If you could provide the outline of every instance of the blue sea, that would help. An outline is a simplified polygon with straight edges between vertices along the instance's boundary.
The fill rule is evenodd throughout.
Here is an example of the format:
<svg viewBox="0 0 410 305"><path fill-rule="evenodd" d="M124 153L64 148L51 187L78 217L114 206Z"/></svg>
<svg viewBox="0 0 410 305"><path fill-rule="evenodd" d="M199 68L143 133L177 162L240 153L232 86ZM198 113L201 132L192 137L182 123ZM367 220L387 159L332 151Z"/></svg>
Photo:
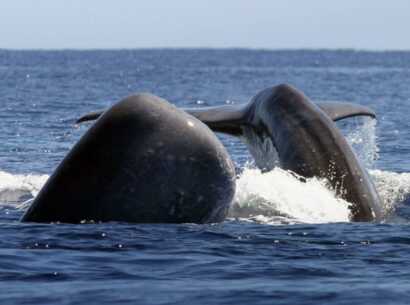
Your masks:
<svg viewBox="0 0 410 305"><path fill-rule="evenodd" d="M32 51L0 50L0 304L330 304L408 304L410 296L410 107L410 52L370 52L349 50L279 51L231 49L149 49L145 50L89 51ZM337 123L369 171L383 201L384 219L376 223L350 223L347 203L336 197L323 180L312 178L304 183L279 167L266 174L256 169L246 148L238 139L218 134L238 168L237 191L227 220L217 224L129 224L125 223L47 224L20 223L19 219L55 168L91 124L75 125L75 120L87 112L106 108L122 98L137 92L151 92L182 108L245 103L260 90L281 83L289 83L300 89L314 101L354 102L371 107L378 114L377 121L366 118L350 119Z"/></svg>

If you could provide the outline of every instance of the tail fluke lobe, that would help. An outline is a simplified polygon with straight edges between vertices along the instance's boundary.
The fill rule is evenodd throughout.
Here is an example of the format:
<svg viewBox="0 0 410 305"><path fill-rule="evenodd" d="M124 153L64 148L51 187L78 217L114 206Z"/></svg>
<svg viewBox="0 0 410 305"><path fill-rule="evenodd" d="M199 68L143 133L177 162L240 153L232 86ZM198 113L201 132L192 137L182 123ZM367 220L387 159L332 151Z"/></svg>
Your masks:
<svg viewBox="0 0 410 305"><path fill-rule="evenodd" d="M375 112L369 108L365 106L360 105L351 103L331 102L322 102L317 104L321 110L325 112L333 121L337 121L343 119L356 116L368 116L372 118L376 118Z"/></svg>
<svg viewBox="0 0 410 305"><path fill-rule="evenodd" d="M247 119L249 115L250 105L248 104L241 104L237 105L227 105L211 107L197 108L185 108L182 110L195 117L207 125L213 130L217 132L221 132L237 136L242 134L241 125L247 125ZM375 112L368 107L351 103L329 102L316 103L333 121L337 121L343 119L358 116L367 116L372 118L376 118ZM103 114L105 110L101 110L88 113L80 117L76 122L77 124L98 119Z"/></svg>
<svg viewBox="0 0 410 305"><path fill-rule="evenodd" d="M227 105L211 107L197 108L182 108L185 112L193 116L201 121L214 131L235 135L241 135L242 132L241 127L242 124L246 124L246 118L248 111L247 112L248 105L243 104L241 105ZM80 117L76 122L77 124L98 119L103 114L105 110L101 110L88 113Z"/></svg>
<svg viewBox="0 0 410 305"><path fill-rule="evenodd" d="M247 104L242 104L238 105L227 105L211 107L197 108L184 108L183 110L201 121L205 124L212 130L216 132L220 132L233 135L238 136L242 134L242 130L241 126L248 123L246 121L248 113L248 108L249 108Z"/></svg>
<svg viewBox="0 0 410 305"><path fill-rule="evenodd" d="M82 123L88 121L92 121L97 119L103 114L105 110L99 110L101 111L96 111L88 113L80 117L76 122L76 124Z"/></svg>

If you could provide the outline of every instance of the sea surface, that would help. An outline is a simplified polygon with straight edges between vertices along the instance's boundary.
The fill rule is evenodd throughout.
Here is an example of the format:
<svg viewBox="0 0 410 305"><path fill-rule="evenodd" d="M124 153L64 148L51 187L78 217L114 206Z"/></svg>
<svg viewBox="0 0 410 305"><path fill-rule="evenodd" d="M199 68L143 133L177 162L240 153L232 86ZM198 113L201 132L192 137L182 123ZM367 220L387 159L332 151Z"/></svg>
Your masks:
<svg viewBox="0 0 410 305"><path fill-rule="evenodd" d="M346 50L334 51L295 51L185 49L82 51L0 51L0 304L330 304L409 304L410 293L410 52L370 52ZM335 197L324 181L313 178L304 183L280 168L263 174L256 168L245 146L238 139L218 134L235 162L238 174L236 195L228 220L218 224L131 224L123 223L47 224L19 223L20 218L49 176L74 144L91 125L75 126L75 120L86 112L106 108L122 98L137 92L151 92L181 107L196 107L244 103L263 88L289 82L315 101L353 102L369 106L378 114L377 121L367 118L348 119L338 124L373 178L382 199L386 216L378 223L350 223L347 203Z"/></svg>

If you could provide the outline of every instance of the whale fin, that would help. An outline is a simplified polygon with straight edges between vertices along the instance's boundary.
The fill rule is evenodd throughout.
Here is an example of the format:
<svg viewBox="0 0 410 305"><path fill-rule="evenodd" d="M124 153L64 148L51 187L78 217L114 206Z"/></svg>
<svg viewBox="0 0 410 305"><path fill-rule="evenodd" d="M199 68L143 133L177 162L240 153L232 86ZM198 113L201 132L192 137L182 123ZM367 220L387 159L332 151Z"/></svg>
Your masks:
<svg viewBox="0 0 410 305"><path fill-rule="evenodd" d="M351 103L333 102L322 102L317 104L321 110L325 112L333 121L337 121L343 119L356 116L368 116L373 118L377 118L375 112L369 108L365 106L360 105Z"/></svg>
<svg viewBox="0 0 410 305"><path fill-rule="evenodd" d="M183 108L184 111L201 121L214 131L219 132L225 133L238 136L242 134L242 130L241 126L247 123L246 119L248 112L249 104L241 104L237 105L227 105L211 107L195 108Z"/></svg>
<svg viewBox="0 0 410 305"><path fill-rule="evenodd" d="M226 133L234 135L240 135L242 132L240 125L245 124L248 110L249 108L249 104L241 104L237 105L227 105L211 107L195 108L183 108L184 111L198 119L210 127L214 131ZM376 113L369 108L361 105L351 103L331 102L316 103L333 121L337 121L343 119L356 116L368 116L376 119ZM80 117L76 122L77 124L98 119L103 114L105 110L101 110L88 113Z"/></svg>
<svg viewBox="0 0 410 305"><path fill-rule="evenodd" d="M240 104L238 105L227 105L211 107L197 108L187 108L183 110L192 115L207 125L213 130L217 132L221 132L233 135L242 135L242 130L241 126L248 123L246 119L249 108L250 110L249 104ZM333 121L335 121L356 116L368 116L372 118L376 118L375 112L368 107L351 103L331 102L316 103Z"/></svg>
<svg viewBox="0 0 410 305"><path fill-rule="evenodd" d="M242 104L240 105L227 105L211 107L195 108L183 108L184 111L201 121L214 131L240 136L242 133L241 125L246 123L245 117L246 117L248 105L246 104ZM104 110L87 113L81 117L75 122L77 124L98 119L104 112Z"/></svg>
<svg viewBox="0 0 410 305"><path fill-rule="evenodd" d="M100 111L94 111L86 114L82 116L78 119L77 118L76 124L77 124L88 121L92 121L98 119L105 111L106 110L102 110Z"/></svg>

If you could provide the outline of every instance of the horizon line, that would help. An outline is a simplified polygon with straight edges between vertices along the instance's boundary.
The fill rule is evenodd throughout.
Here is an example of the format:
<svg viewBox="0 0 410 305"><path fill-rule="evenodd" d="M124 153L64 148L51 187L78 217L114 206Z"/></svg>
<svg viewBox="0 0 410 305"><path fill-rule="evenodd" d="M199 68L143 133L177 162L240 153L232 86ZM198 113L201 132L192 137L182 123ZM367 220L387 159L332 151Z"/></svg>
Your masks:
<svg viewBox="0 0 410 305"><path fill-rule="evenodd" d="M385 49L359 48L342 47L338 48L329 47L304 47L276 48L242 47L181 47L178 46L174 47L112 47L92 48L72 47L64 48L66 47L58 48L6 48L0 47L0 51L42 51L46 52L69 51L118 51L141 51L148 50L146 51L169 50L204 50L215 51L232 50L276 52L293 51L313 51L348 52L359 52L384 53L389 52L393 53L406 52L410 52L410 49L400 48Z"/></svg>

